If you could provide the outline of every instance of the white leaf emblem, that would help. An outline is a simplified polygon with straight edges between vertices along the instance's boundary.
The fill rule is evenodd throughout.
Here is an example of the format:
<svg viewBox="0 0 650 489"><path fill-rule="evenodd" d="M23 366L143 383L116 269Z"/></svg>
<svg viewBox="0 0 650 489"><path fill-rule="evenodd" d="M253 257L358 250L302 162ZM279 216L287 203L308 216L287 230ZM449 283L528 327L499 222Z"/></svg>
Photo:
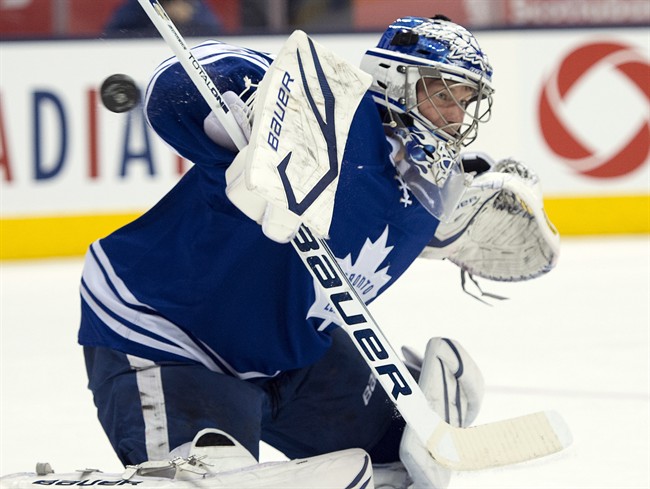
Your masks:
<svg viewBox="0 0 650 489"><path fill-rule="evenodd" d="M387 274L388 266L378 270L381 264L392 250L393 246L387 246L388 230L388 225L381 236L374 243L370 239L366 240L355 263L352 263L351 255L347 255L344 259L337 259L340 266L363 301L367 303L376 296L381 289L392 278ZM315 301L308 312L307 317L316 317L324 320L318 330L323 330L332 323L339 324L338 318L326 296L322 291L320 286L315 280L314 285L316 293Z"/></svg>

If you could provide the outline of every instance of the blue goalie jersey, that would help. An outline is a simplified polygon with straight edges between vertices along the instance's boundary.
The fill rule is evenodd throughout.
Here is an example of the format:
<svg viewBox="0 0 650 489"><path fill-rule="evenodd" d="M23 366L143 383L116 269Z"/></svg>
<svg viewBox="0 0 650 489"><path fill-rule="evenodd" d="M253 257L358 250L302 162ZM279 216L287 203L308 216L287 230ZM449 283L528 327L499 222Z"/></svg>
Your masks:
<svg viewBox="0 0 650 489"><path fill-rule="evenodd" d="M225 171L236 154L216 144L205 132L204 122L210 110L179 64L173 57L159 67L151 80L145 98L145 116L158 135L194 165L170 192L143 216L91 245L87 254L81 284L82 316L78 340L82 345L106 347L159 362L194 362L209 369L244 379L273 376L282 371L303 367L317 361L330 346L329 330L337 325L334 313L291 245L273 242L262 233L260 226L240 212L226 197ZM377 109L369 95L365 96L355 113L344 154L328 243L363 300L369 303L396 280L416 258L433 236L439 222L414 200L398 177L390 159L390 150ZM267 54L210 41L192 50L221 92L241 93L260 81L272 60Z"/></svg>

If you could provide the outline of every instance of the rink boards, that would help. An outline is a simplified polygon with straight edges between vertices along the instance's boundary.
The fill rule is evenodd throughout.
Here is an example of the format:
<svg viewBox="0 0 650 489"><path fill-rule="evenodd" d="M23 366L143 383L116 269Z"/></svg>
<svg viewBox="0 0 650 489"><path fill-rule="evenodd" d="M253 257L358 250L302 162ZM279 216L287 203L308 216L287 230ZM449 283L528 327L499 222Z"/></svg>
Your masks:
<svg viewBox="0 0 650 489"><path fill-rule="evenodd" d="M102 81L114 72L132 76L144 91L148 79L158 64L170 55L161 39L142 40L81 40L1 42L3 65L0 83L0 259L83 254L89 243L141 214L167 192L190 166L156 138L138 109L123 115L111 113L99 103L98 90ZM493 120L482 128L472 150L487 152L497 159L512 156L525 162L540 174L548 214L563 235L634 233L650 233L650 90L646 84L650 71L650 46L647 28L618 29L478 31L477 38L493 63L496 92ZM378 34L320 35L315 38L358 65L364 51L378 40ZM276 53L282 43L283 37L229 37L227 42ZM189 44L197 44L203 39L191 39Z"/></svg>

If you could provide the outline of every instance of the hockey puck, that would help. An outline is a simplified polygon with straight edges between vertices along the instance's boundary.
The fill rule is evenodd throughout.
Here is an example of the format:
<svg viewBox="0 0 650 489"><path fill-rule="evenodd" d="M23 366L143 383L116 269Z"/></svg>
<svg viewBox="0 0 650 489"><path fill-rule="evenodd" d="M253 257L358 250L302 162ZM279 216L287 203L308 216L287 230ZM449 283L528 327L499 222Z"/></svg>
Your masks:
<svg viewBox="0 0 650 489"><path fill-rule="evenodd" d="M127 75L121 74L114 74L105 79L101 86L100 91L101 99L104 106L109 110L116 113L121 113L129 111L137 105L140 100L140 92L133 79Z"/></svg>

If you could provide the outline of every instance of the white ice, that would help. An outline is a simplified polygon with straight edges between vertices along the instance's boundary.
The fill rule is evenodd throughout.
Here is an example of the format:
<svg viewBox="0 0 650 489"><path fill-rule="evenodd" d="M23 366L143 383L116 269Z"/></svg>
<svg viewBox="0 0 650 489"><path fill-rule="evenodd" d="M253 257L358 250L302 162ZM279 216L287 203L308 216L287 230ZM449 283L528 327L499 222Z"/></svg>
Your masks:
<svg viewBox="0 0 650 489"><path fill-rule="evenodd" d="M548 458L505 468L453 474L450 489L477 488L647 489L650 485L649 417L650 237L564 239L559 267L543 278L519 284L479 281L484 289L510 298L489 308L461 292L458 269L446 262L419 261L370 308L394 346L407 344L422 350L429 336L447 336L459 340L481 367L488 387L478 424L542 410L556 410L566 419L574 434L573 446ZM78 282L82 264L80 259L19 262L0 262L0 382L0 474L34 470L35 462L49 462L58 473L90 468L119 473L122 469L96 419L90 392L87 388L80 346L75 343L79 315ZM262 453L265 461L280 456L265 446Z"/></svg>

